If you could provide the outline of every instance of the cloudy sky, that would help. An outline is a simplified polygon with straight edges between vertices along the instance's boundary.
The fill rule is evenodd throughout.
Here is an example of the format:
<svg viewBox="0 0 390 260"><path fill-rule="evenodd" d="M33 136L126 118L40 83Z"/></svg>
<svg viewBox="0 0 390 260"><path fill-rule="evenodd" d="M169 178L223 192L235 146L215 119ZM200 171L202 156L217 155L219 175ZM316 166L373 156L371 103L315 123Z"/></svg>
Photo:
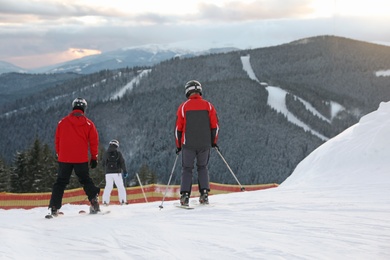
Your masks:
<svg viewBox="0 0 390 260"><path fill-rule="evenodd" d="M171 0L19 0L0 0L0 61L5 61L24 68L35 68L62 62L93 54L115 50L121 48L153 44L199 50L215 47L236 47L244 49L271 46L286 43L303 38L320 35L334 35L381 44L390 45L390 1L379 0Z"/></svg>

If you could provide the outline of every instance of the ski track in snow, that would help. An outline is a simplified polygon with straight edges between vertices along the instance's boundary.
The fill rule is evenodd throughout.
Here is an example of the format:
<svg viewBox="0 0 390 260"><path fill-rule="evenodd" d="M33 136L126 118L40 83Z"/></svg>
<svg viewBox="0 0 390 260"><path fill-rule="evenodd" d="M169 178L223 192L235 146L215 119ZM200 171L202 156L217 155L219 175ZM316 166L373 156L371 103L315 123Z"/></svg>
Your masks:
<svg viewBox="0 0 390 260"><path fill-rule="evenodd" d="M308 131L325 141L329 139L311 128L291 113L290 113L285 104L286 96L287 92L282 89L281 88L268 86L266 88L269 94L268 101L268 105L277 111L285 115L288 121L302 128L306 131Z"/></svg>
<svg viewBox="0 0 390 260"><path fill-rule="evenodd" d="M306 124L297 118L296 116L289 112L286 106L286 95L288 92L278 87L269 86L265 88L269 92L268 101L268 105L272 108L286 116L287 120L292 123L300 127L305 131L308 131L322 140L325 141L329 140L329 138L325 136L314 130ZM251 66L250 61L250 56L249 55L245 56L242 56L241 59L243 66L244 71L246 71L250 79L254 80L259 83L260 83L255 74ZM330 120L326 118L320 113L309 103L305 101L301 98L297 97L305 106L307 110L308 110L315 115L319 116L323 120L330 122Z"/></svg>
<svg viewBox="0 0 390 260"><path fill-rule="evenodd" d="M120 98L122 98L127 91L131 91L136 84L139 84L140 80L149 73L150 73L151 70L143 70L143 71L128 83L122 88L110 97L109 100L114 100Z"/></svg>
<svg viewBox="0 0 390 260"><path fill-rule="evenodd" d="M383 76L384 77L390 76L390 70L379 70L381 71L376 71L375 74L377 77Z"/></svg>

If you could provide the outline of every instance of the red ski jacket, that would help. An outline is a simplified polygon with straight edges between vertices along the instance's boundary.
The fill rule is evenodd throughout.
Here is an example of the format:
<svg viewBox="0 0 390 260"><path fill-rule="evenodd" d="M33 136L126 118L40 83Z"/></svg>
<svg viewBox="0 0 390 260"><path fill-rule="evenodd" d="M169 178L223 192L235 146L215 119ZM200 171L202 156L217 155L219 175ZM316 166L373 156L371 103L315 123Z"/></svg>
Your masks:
<svg viewBox="0 0 390 260"><path fill-rule="evenodd" d="M189 99L180 105L177 111L177 116L175 132L176 145L178 149L183 146L192 149L200 149L209 147L213 144L217 144L218 135L219 129L217 113L213 105L208 101L203 99L201 95L197 94L192 94Z"/></svg>
<svg viewBox="0 0 390 260"><path fill-rule="evenodd" d="M60 121L57 126L55 137L55 147L59 162L68 163L84 163L89 161L89 151L91 155L91 159L97 160L98 156L98 144L99 142L98 133L93 122L85 116L82 110L78 110L74 110Z"/></svg>

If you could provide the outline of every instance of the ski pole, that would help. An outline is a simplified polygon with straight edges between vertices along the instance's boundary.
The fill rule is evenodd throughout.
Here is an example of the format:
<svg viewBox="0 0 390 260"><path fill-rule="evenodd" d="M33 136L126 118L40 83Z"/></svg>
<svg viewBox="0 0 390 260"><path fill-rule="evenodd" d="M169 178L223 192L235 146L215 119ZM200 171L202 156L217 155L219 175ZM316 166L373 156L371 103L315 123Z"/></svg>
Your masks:
<svg viewBox="0 0 390 260"><path fill-rule="evenodd" d="M88 196L85 197L87 198L83 198L85 199L81 201L80 204L84 203L88 198ZM104 177L102 180L97 186L98 187L102 184L105 179Z"/></svg>
<svg viewBox="0 0 390 260"><path fill-rule="evenodd" d="M137 172L136 175L136 176L138 180L143 194L145 199L146 203L148 203L148 201L146 196L141 182L139 176Z"/></svg>
<svg viewBox="0 0 390 260"><path fill-rule="evenodd" d="M220 152L218 148L219 147L215 147L215 149L221 158L224 162L231 173L239 185L240 185L241 191L244 191L245 189L240 183L230 167Z"/></svg>
<svg viewBox="0 0 390 260"><path fill-rule="evenodd" d="M103 178L99 184L98 183L97 187L101 187L100 186L105 180L105 178Z"/></svg>
<svg viewBox="0 0 390 260"><path fill-rule="evenodd" d="M168 189L169 186L173 175L176 164L178 158L178 154L177 153L175 160L170 176L168 182L163 198L160 206L159 207L161 210L163 207L163 203L165 199Z"/></svg>

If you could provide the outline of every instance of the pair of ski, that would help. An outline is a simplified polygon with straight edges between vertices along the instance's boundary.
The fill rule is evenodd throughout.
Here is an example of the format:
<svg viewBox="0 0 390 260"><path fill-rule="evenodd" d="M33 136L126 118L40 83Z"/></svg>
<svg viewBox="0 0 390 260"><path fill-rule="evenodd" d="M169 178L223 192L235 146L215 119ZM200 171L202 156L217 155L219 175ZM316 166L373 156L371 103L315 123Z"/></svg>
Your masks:
<svg viewBox="0 0 390 260"><path fill-rule="evenodd" d="M177 204L179 205L174 205L178 208L190 210L194 209L196 208L188 205L183 205Z"/></svg>
<svg viewBox="0 0 390 260"><path fill-rule="evenodd" d="M110 211L100 211L96 213L88 213L84 210L80 210L79 213L81 215L104 215L110 213ZM44 217L47 219L51 219L56 217L50 214L48 214ZM63 212L59 212L57 217L63 216L64 214Z"/></svg>
<svg viewBox="0 0 390 260"><path fill-rule="evenodd" d="M59 217L64 215L64 213L62 212L58 212L58 215L56 216L51 215L53 214L49 214L45 215L46 220L47 219L51 219L55 217Z"/></svg>
<svg viewBox="0 0 390 260"><path fill-rule="evenodd" d="M179 204L181 203L174 203L175 206L182 209L191 210L196 208L194 207L201 206L210 206L210 204L200 204L199 202L195 201L190 201L192 202L188 205L187 206L183 205Z"/></svg>

